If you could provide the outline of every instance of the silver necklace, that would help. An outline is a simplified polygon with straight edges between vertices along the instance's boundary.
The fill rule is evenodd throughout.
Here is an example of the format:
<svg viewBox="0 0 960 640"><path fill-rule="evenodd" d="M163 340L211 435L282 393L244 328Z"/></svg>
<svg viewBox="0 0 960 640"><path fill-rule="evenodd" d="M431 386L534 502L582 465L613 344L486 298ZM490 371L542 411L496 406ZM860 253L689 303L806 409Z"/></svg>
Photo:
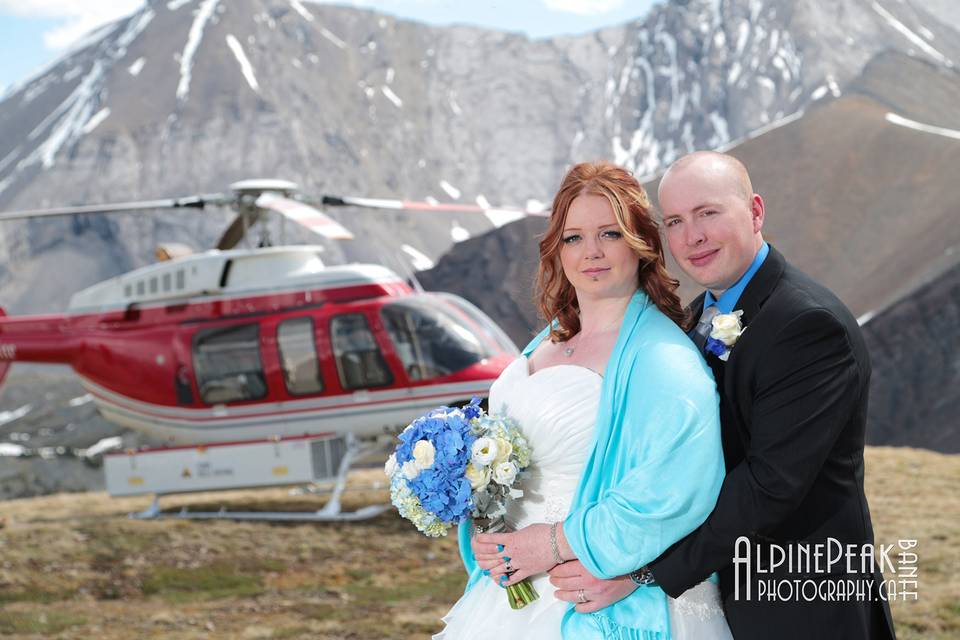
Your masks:
<svg viewBox="0 0 960 640"><path fill-rule="evenodd" d="M576 350L584 340L583 334L582 332L577 334L577 344L573 346L568 346L564 348L563 352L566 357L571 357ZM622 321L622 317L618 319L591 335L602 333L614 327L618 322Z"/></svg>

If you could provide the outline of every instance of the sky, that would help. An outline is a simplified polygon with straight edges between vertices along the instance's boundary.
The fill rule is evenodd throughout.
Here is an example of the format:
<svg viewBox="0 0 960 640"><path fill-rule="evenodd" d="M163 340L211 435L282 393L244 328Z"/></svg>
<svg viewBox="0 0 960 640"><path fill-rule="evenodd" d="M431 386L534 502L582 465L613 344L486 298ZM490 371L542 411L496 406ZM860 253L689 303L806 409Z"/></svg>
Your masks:
<svg viewBox="0 0 960 640"><path fill-rule="evenodd" d="M491 28L523 32L535 38L582 33L603 27L622 23L645 15L651 6L663 0L346 0L333 3L363 7L436 25L470 24ZM144 0L0 0L0 88L19 82L61 55L84 34L101 25L129 14L144 4ZM199 0L154 0L158 2L170 2L199 4ZM314 0L300 0L308 5Z"/></svg>

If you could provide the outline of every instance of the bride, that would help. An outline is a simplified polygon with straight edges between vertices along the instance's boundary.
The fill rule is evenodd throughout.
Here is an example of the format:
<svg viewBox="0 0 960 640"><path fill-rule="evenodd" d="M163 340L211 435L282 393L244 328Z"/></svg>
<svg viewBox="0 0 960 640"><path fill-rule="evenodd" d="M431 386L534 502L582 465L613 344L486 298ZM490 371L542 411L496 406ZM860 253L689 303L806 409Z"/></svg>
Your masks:
<svg viewBox="0 0 960 640"><path fill-rule="evenodd" d="M523 483L524 497L510 505L506 521L516 533L475 535L469 522L460 526L460 549L470 576L466 592L443 619L447 627L433 639L497 638L551 639L712 640L730 638L715 583L707 581L673 601L642 572L629 573L658 557L665 549L698 526L713 508L724 474L720 437L717 393L709 368L681 328L686 318L675 291L677 284L665 270L659 231L643 188L627 171L608 163L581 163L568 171L554 200L549 227L540 245L539 306L543 317L554 319L490 387L489 412L514 418L532 446L532 462ZM622 600L593 612L589 593L556 590L545 572L575 558L592 574L622 588ZM511 610L503 587L529 577L541 598L522 609Z"/></svg>

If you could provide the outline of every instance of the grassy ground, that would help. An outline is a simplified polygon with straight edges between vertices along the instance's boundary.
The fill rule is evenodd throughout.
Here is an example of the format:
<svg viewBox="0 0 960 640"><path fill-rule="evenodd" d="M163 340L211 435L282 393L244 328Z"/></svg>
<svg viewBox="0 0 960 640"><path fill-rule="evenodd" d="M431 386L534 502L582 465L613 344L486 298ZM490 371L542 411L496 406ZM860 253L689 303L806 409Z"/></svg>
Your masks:
<svg viewBox="0 0 960 640"><path fill-rule="evenodd" d="M113 499L101 493L59 495L0 503L0 634L24 638L96 638L100 640L155 638L287 638L340 639L423 638L438 630L438 620L462 590L464 579L454 539L427 540L391 511L366 522L330 524L281 524L210 521L132 521L125 514L146 507L148 499ZM955 638L960 634L960 581L960 457L903 449L872 449L867 452L868 489L878 541L891 544L902 538L919 539L919 600L893 604L900 639ZM324 497L291 497L283 489L171 497L163 507L245 510L313 510L322 505ZM344 497L347 508L387 501L386 490L361 490L381 478L379 470L362 470L351 475L353 490Z"/></svg>

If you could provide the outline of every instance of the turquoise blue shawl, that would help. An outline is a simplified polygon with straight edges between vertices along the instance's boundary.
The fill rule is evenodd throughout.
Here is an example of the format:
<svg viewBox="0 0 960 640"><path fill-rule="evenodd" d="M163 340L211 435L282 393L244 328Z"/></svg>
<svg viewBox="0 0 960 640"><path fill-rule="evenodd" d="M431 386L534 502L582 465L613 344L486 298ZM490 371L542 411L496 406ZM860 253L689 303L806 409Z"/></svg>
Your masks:
<svg viewBox="0 0 960 640"><path fill-rule="evenodd" d="M693 343L671 320L658 310L642 290L632 297L605 371L591 451L563 528L567 539L576 556L592 574L603 579L624 575L656 559L664 550L700 525L714 507L725 472L720 439L719 400L712 374ZM656 586L640 587L628 597L594 614L577 614L571 604L562 624L562 637L567 640L610 638L634 640L670 640L670 630L666 594ZM469 575L467 590L483 576L470 551L468 523L463 523L459 532L460 549ZM522 352L528 357L549 333L547 326Z"/></svg>

